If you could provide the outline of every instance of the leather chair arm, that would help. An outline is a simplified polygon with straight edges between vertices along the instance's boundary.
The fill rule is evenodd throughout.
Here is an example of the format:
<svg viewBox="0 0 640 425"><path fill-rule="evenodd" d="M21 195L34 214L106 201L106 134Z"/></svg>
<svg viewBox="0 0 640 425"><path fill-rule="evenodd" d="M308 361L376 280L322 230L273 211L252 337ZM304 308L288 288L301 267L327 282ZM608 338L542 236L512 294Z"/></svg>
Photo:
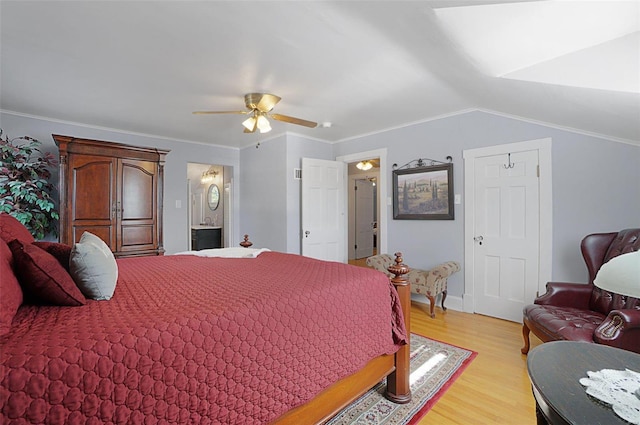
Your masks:
<svg viewBox="0 0 640 425"><path fill-rule="evenodd" d="M562 307L571 307L589 311L589 303L593 287L592 285L575 283L559 282L548 282L546 285L546 293L536 298L534 303L541 305L550 305Z"/></svg>
<svg viewBox="0 0 640 425"><path fill-rule="evenodd" d="M621 310L612 310L607 317L594 331L594 341L598 343L636 352L640 353L640 309L623 309Z"/></svg>

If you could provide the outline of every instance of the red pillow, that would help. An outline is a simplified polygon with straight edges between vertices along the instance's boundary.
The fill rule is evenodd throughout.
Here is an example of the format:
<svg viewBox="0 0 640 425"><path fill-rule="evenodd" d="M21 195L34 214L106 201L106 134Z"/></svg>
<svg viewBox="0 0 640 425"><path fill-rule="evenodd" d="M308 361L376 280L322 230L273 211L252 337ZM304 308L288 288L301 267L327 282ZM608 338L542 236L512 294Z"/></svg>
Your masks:
<svg viewBox="0 0 640 425"><path fill-rule="evenodd" d="M23 292L12 268L12 253L5 241L0 238L0 318L0 336L9 332L13 318L23 301Z"/></svg>
<svg viewBox="0 0 640 425"><path fill-rule="evenodd" d="M68 245L54 242L37 241L32 244L43 249L57 259L59 263L63 266L66 271L69 272L70 262L70 256L72 247Z"/></svg>
<svg viewBox="0 0 640 425"><path fill-rule="evenodd" d="M34 242L34 238L25 226L14 217L5 213L0 213L0 238L4 240L8 244L11 240L17 239L29 243Z"/></svg>
<svg viewBox="0 0 640 425"><path fill-rule="evenodd" d="M69 274L55 258L44 250L36 246L16 239L9 243L14 259L14 266L18 279L26 294L31 295L44 304L66 306L78 306L86 304L86 299L77 287Z"/></svg>

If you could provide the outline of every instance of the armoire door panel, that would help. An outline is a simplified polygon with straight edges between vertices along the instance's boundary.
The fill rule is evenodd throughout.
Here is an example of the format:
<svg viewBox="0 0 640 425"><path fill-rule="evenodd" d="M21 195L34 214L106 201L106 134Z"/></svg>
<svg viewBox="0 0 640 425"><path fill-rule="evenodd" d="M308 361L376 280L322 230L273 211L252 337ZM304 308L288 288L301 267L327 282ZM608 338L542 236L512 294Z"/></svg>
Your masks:
<svg viewBox="0 0 640 425"><path fill-rule="evenodd" d="M68 217L70 221L70 225L66 230L64 242L71 244L77 242L85 231L92 233L104 240L111 249L116 249L115 239L116 235L115 220L116 213L115 208L115 197L116 193L115 178L117 163L116 159L95 155L80 155L69 158L69 179L67 199L71 201L65 207L69 212Z"/></svg>
<svg viewBox="0 0 640 425"><path fill-rule="evenodd" d="M78 242L85 231L89 232L97 236L103 240L109 247L113 249L116 244L112 237L113 233L113 226L107 225L108 226L100 225L81 225L77 226L73 226L73 232L72 243Z"/></svg>
<svg viewBox="0 0 640 425"><path fill-rule="evenodd" d="M143 225L131 226L127 225L122 227L122 236L121 241L123 250L129 247L136 247L136 249L145 248L146 245L150 249L152 249L154 244L154 227L151 225Z"/></svg>
<svg viewBox="0 0 640 425"><path fill-rule="evenodd" d="M81 157L71 163L72 181L70 187L72 203L72 220L104 220L108 221L112 220L114 189L115 161L102 157Z"/></svg>
<svg viewBox="0 0 640 425"><path fill-rule="evenodd" d="M121 218L123 221L128 220L141 220L139 219L153 220L155 208L156 168L154 163L146 161L122 160L122 176L121 191L122 211Z"/></svg>

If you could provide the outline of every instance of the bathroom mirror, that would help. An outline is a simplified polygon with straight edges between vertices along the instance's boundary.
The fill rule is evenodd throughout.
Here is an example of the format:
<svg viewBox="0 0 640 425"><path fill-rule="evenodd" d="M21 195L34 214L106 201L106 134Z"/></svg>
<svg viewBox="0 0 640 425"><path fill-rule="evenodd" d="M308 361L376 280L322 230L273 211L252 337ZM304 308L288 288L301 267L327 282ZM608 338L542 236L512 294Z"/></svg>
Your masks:
<svg viewBox="0 0 640 425"><path fill-rule="evenodd" d="M213 211L217 209L219 203L219 199L220 195L218 186L215 184L211 184L208 189L207 194L207 201L209 209Z"/></svg>

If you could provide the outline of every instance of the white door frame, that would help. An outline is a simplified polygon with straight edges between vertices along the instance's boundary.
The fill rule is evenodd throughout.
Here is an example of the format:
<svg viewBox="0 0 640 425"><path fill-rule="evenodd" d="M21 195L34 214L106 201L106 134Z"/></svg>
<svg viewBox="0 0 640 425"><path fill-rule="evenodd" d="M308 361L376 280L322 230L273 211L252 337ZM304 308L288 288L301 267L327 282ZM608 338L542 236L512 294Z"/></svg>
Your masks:
<svg viewBox="0 0 640 425"><path fill-rule="evenodd" d="M379 208L378 225L378 234L377 247L378 253L386 253L388 240L387 225L391 200L388 194L389 180L387 169L387 148L380 149L350 154L336 157L336 161L341 161L345 163L349 163L378 158L380 162L380 169L378 181L379 189L378 210ZM348 198L349 194L348 189L349 180L345 175L344 184L345 184L344 191L345 194L344 205L348 205ZM344 233L344 246L348 247L348 232ZM345 214L345 218L344 228L348 230L348 214ZM344 262L348 262L348 252L346 249Z"/></svg>
<svg viewBox="0 0 640 425"><path fill-rule="evenodd" d="M231 247L236 246L232 240L234 220L232 212L233 208L234 189L233 184L234 180L232 176L227 182L223 182L224 193L223 228L224 234L223 243L223 247Z"/></svg>
<svg viewBox="0 0 640 425"><path fill-rule="evenodd" d="M539 272L538 293L544 293L546 283L552 279L552 226L553 222L552 197L552 138L541 139L467 150L463 150L464 170L464 188L465 198L464 213L465 217L464 224L464 240L465 262L463 308L465 312L473 313L475 309L473 273L474 255L474 239L475 185L475 159L479 157L497 155L529 150L538 150L539 156L539 257Z"/></svg>
<svg viewBox="0 0 640 425"><path fill-rule="evenodd" d="M354 244L358 248L354 248L354 258L359 259L368 257L373 255L374 223L374 205L373 192L378 189L370 180L363 177L361 178L356 178L353 182L354 187L356 188L354 198ZM361 201L363 196L366 196L365 209L361 203ZM363 215L361 211L364 211L364 215L370 220L359 220ZM363 249L368 254L362 255ZM364 186L358 186L359 184Z"/></svg>

